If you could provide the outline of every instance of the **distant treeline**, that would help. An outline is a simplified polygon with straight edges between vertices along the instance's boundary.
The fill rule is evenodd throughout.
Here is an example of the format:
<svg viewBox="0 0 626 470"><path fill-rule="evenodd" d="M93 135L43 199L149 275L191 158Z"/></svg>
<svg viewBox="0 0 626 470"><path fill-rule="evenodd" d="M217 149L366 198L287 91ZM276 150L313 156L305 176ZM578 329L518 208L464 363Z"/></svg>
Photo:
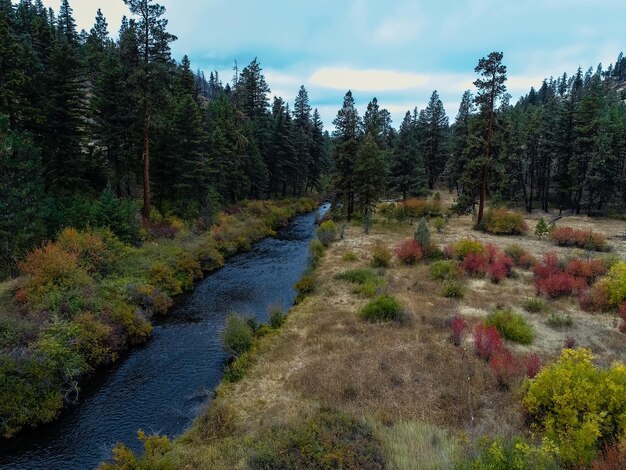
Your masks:
<svg viewBox="0 0 626 470"><path fill-rule="evenodd" d="M126 241L132 241L143 195L144 219L149 218L151 205L161 212L210 224L214 208L244 199L301 194L319 187L329 167L329 137L325 132L318 112L310 107L306 90L302 87L292 109L279 97L269 104L269 89L256 60L235 74L233 81L224 86L215 72L207 81L202 73L194 73L187 56L179 63L172 61L169 44L177 38L167 33L164 9L150 0L127 0L131 19L124 18L116 41L110 37L105 18L99 10L92 31L78 33L70 5L64 0L58 15L44 7L41 1L21 0L16 6L9 0L0 1L0 209L0 275L33 246L55 236L62 227L108 226Z"/></svg>

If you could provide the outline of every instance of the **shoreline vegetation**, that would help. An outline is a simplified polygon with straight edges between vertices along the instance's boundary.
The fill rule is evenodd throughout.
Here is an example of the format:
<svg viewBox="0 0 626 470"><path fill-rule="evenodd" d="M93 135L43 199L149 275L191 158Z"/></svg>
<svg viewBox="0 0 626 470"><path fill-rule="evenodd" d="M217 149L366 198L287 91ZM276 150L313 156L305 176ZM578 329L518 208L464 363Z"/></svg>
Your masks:
<svg viewBox="0 0 626 470"><path fill-rule="evenodd" d="M240 324L236 352L212 401L185 434L175 439L138 433L146 452L137 455L121 443L114 449L112 461L100 465L102 470L129 468L205 468L488 469L609 469L626 461L626 428L618 418L626 409L626 352L618 310L626 320L625 247L618 243L605 244L601 252L562 245L556 237L532 234L532 228L541 224L540 215L505 211L490 214L494 229L477 226L472 216L449 217L449 202L434 198L414 205L437 205L438 211L430 219L405 213L389 216L389 207L383 204L370 222L368 234L363 233L361 219L343 224L324 220L311 247L312 267L296 285L299 294L296 305L279 321L253 328ZM623 222L594 220L573 216L558 222L575 230L593 230L608 237L623 230ZM545 287L569 279L573 287L555 293ZM570 323L554 328L553 315L568 316ZM440 289L453 282L461 294L449 295Z"/></svg>
<svg viewBox="0 0 626 470"><path fill-rule="evenodd" d="M228 207L218 214L214 225L208 231L192 226L176 218L156 218L140 231L143 241L137 247L124 243L108 229L64 229L56 239L30 252L19 265L23 276L0 284L0 299L4 312L0 320L0 433L3 438L10 438L25 428L54 421L65 405L78 402L81 379L119 359L127 349L150 339L152 329L151 319L166 314L173 305L175 296L193 289L195 281L223 266L225 259L237 253L250 250L252 244L268 236L272 236L294 216L314 211L319 202L311 198L246 202Z"/></svg>

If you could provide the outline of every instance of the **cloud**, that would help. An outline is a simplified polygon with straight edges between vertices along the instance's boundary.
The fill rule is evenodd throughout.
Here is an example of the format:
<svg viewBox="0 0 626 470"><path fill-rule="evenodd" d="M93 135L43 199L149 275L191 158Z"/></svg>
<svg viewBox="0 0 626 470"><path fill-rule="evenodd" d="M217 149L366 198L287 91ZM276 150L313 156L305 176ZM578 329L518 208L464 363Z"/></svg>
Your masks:
<svg viewBox="0 0 626 470"><path fill-rule="evenodd" d="M309 79L310 83L320 87L345 90L349 89L353 90L374 92L398 90L405 90L422 86L427 79L422 75L413 73L399 72L387 70L339 68L321 68L314 72Z"/></svg>

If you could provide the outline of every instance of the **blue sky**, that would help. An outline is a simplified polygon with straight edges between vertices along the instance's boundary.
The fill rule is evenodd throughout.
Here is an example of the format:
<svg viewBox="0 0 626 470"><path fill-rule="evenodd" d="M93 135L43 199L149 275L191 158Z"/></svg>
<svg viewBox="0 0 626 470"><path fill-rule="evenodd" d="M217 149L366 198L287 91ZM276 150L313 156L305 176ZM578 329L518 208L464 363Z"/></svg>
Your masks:
<svg viewBox="0 0 626 470"><path fill-rule="evenodd" d="M347 89L351 87L361 114L371 97L376 96L382 106L390 110L397 127L407 109L424 108L433 90L437 89L452 121L463 91L473 88L474 68L479 58L494 50L503 51L509 78L507 84L514 101L532 86L539 87L544 77L573 73L579 65L584 69L602 62L605 66L614 61L620 51L626 52L626 0L315 0L160 0L167 10L170 32L180 37L172 46L176 60L188 53L194 67L207 71L218 70L223 80L230 79L235 59L242 68L255 57L259 59L272 92L292 103L301 83L307 88L312 106L319 108L326 125L330 127ZM127 10L122 0L70 0L79 28L90 29L98 6L102 9L114 34ZM57 11L61 0L43 0Z"/></svg>

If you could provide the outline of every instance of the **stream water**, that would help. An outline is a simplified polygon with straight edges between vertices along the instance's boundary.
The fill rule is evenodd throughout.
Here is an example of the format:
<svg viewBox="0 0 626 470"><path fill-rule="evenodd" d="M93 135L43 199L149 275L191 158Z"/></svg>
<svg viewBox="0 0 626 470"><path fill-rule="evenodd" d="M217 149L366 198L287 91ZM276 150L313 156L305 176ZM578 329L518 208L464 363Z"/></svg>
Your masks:
<svg viewBox="0 0 626 470"><path fill-rule="evenodd" d="M274 238L268 238L256 244L251 251L231 258L223 268L200 282L191 294L175 306L167 318L155 326L152 339L143 347L132 350L120 363L84 384L79 405L65 412L57 422L25 433L12 440L0 442L0 469L91 469L110 457L113 446L118 442L124 442L134 450L140 450L141 446L136 437L138 429L175 437L185 431L210 399L215 388L220 382L227 357L221 345L220 337L227 315L232 312L254 317L261 322L267 321L269 308L279 304L284 310L292 306L295 296L294 285L309 265L308 246L315 233L314 213L296 218Z"/></svg>

